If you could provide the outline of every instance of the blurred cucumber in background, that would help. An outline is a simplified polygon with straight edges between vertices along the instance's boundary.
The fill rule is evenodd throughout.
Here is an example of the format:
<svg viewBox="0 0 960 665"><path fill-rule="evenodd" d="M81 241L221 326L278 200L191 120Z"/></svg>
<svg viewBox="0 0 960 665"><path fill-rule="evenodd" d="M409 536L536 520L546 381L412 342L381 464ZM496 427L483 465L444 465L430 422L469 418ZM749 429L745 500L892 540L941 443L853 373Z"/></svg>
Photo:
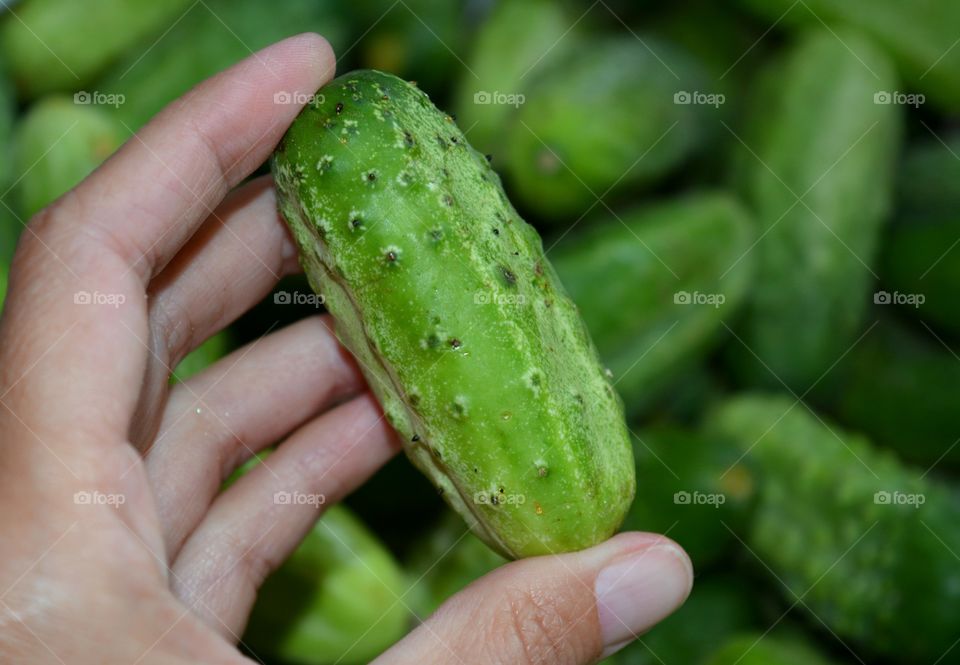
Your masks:
<svg viewBox="0 0 960 665"><path fill-rule="evenodd" d="M832 661L823 654L818 652L815 647L798 635L778 631L771 634L762 634L758 633L739 635L727 641L706 661L705 665L831 665Z"/></svg>
<svg viewBox="0 0 960 665"><path fill-rule="evenodd" d="M547 240L548 253L565 287L580 310L604 363L612 371L614 384L631 415L642 415L686 369L696 364L710 348L724 337L746 295L751 280L753 231L750 217L736 200L723 193L703 192L618 214L603 213L562 237L554 249Z"/></svg>
<svg viewBox="0 0 960 665"><path fill-rule="evenodd" d="M78 90L91 83L99 72L130 49L144 43L149 44L157 33L178 19L191 4L190 0L85 0L81 2L66 2L62 0L22 0L9 10L15 17L6 17L0 26L0 50L7 61L18 88L25 97L33 98L45 93Z"/></svg>
<svg viewBox="0 0 960 665"><path fill-rule="evenodd" d="M288 0L266 3L259 0L210 0L194 5L154 43L133 49L102 76L96 87L100 92L122 97L123 103L116 108L116 116L131 130L137 130L165 106L202 81L261 49L286 37L311 31L323 34L338 52L346 48L344 23L333 0Z"/></svg>
<svg viewBox="0 0 960 665"><path fill-rule="evenodd" d="M45 98L32 105L21 119L17 128L14 165L15 172L20 174L15 185L15 196L19 213L26 220L76 185L112 154L126 139L128 133L103 107L87 104L83 99L57 95Z"/></svg>

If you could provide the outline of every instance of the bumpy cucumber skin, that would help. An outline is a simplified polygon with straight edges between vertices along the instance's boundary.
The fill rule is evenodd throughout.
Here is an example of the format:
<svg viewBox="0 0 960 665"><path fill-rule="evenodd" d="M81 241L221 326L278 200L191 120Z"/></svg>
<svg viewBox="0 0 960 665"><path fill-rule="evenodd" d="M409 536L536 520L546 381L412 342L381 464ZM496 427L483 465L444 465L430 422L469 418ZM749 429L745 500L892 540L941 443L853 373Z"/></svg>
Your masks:
<svg viewBox="0 0 960 665"><path fill-rule="evenodd" d="M11 72L21 93L31 98L50 92L75 90L88 84L107 66L128 49L145 42L166 25L174 22L190 5L189 0L85 0L81 2L62 2L58 0L27 0L14 7L17 17L7 16L0 24L0 49L10 64Z"/></svg>
<svg viewBox="0 0 960 665"><path fill-rule="evenodd" d="M599 38L585 43L574 59L550 70L525 92L526 100L511 121L507 139L506 168L512 188L523 202L547 218L567 218L586 212L597 198L613 188L623 190L650 184L676 167L698 147L705 137L704 127L708 106L675 103L676 93L705 91L706 76L699 64L685 52L662 40L646 36L642 43L633 36Z"/></svg>
<svg viewBox="0 0 960 665"><path fill-rule="evenodd" d="M338 336L357 358L387 417L403 439L409 457L487 544L510 558L585 548L604 539L617 529L633 497L635 484L632 455L620 400L601 366L584 325L544 255L539 237L515 212L484 157L471 148L451 118L438 111L423 92L394 76L374 71L360 71L340 77L321 89L316 103L304 109L278 147L273 162L281 209L299 246L305 271L338 322Z"/></svg>
<svg viewBox="0 0 960 665"><path fill-rule="evenodd" d="M956 407L956 399L960 391L960 376L955 359L936 338L921 328L915 332L889 316L883 316L873 322L863 338L831 371L814 392L818 404L825 410L834 414L843 424L866 434L875 442L893 450L903 459L928 467L935 464L938 468L960 464L960 446L954 445L960 435L960 411Z"/></svg>
<svg viewBox="0 0 960 665"><path fill-rule="evenodd" d="M786 25L819 27L823 21L832 27L849 26L859 29L882 45L896 61L903 76L909 81L910 89L925 93L942 111L960 112L960 79L955 75L960 66L960 52L955 48L957 37L956 27L960 22L960 5L952 0L914 0L908 3L898 0L805 0L803 5L797 5L791 0L743 0L739 3L767 19Z"/></svg>
<svg viewBox="0 0 960 665"><path fill-rule="evenodd" d="M347 508L336 504L326 509L323 516L285 563L268 578L260 590L243 640L257 652L283 658L284 662L299 665L314 665L368 663L405 634L411 618L404 604L396 601L407 592L406 579L398 563L389 552Z"/></svg>
<svg viewBox="0 0 960 665"><path fill-rule="evenodd" d="M858 34L843 33L841 42L831 31L808 32L761 81L762 97L754 103L757 115L740 151L742 193L757 216L762 231L756 247L757 273L741 336L743 343L734 347L738 372L749 384L780 387L782 382L801 392L808 388L846 351L855 339L871 298L875 258L881 227L891 209L893 167L901 134L902 112L896 105L875 104L873 95L895 85L896 78L886 56ZM796 198L807 194L802 204Z"/></svg>
<svg viewBox="0 0 960 665"><path fill-rule="evenodd" d="M158 43L145 53L141 51L131 53L109 69L97 84L97 90L124 95L124 103L117 108L116 116L133 130L140 128L164 107L202 81L248 57L251 53L293 35L313 31L323 35L338 53L349 45L344 43L345 29L332 0L287 0L277 3L266 3L261 0L209 0L191 9Z"/></svg>
<svg viewBox="0 0 960 665"><path fill-rule="evenodd" d="M16 172L22 174L14 191L19 214L25 219L31 216L76 185L112 154L125 140L127 132L103 107L76 104L68 97L54 96L38 101L22 119L16 131L14 162Z"/></svg>
<svg viewBox="0 0 960 665"><path fill-rule="evenodd" d="M960 282L960 253L955 245L960 238L960 162L956 157L960 148L960 132L937 139L932 139L913 146L907 153L899 171L898 190L898 208L895 222L886 235L880 263L881 284L886 292L923 295L924 301L918 306L902 307L903 311L960 337L960 308L956 296L957 286Z"/></svg>
<svg viewBox="0 0 960 665"><path fill-rule="evenodd" d="M960 503L954 492L896 461L891 455L873 450L865 439L824 424L793 400L779 397L743 396L724 403L707 419L707 435L738 442L755 468L758 490L753 522L745 538L752 549L783 583L788 601L803 597L804 605L841 638L858 643L864 651L913 662L934 662L952 645L960 631L960 622L955 611L960 598L960 568L953 552L960 551L956 525L960 519ZM878 491L925 497L922 506L878 498Z"/></svg>
<svg viewBox="0 0 960 665"><path fill-rule="evenodd" d="M469 70L460 77L454 103L458 124L467 128L471 144L479 150L493 153L496 163L503 154L505 130L518 107L507 103L507 97L493 98L494 93L502 95L523 95L532 83L557 63L562 62L578 44L580 37L576 28L571 29L576 17L570 17L561 5L551 0L511 0L497 5L478 31L475 44L468 59Z"/></svg>
<svg viewBox="0 0 960 665"><path fill-rule="evenodd" d="M672 381L695 363L725 331L724 325L733 326L738 309L746 301L753 268L753 253L749 251L754 237L753 222L741 204L725 194L702 192L669 202L638 208L619 215L622 220L597 218L582 232L569 234L549 253L559 276L580 311L631 417L641 415L672 385ZM719 306L676 303L675 295L685 293L722 294L726 300Z"/></svg>

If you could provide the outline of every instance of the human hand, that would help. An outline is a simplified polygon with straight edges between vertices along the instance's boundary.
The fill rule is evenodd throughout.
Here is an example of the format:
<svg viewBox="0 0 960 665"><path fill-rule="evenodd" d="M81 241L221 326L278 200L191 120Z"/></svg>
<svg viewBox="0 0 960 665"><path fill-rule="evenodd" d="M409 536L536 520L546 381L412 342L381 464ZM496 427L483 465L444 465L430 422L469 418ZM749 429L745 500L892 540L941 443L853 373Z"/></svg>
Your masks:
<svg viewBox="0 0 960 665"><path fill-rule="evenodd" d="M305 34L274 45L201 85L160 114L94 174L31 221L15 255L0 333L0 526L4 551L0 568L0 657L12 663L249 663L235 648L262 580L293 550L318 517L314 505L278 505L270 499L279 491L321 494L332 504L354 489L400 448L350 357L338 346L327 317L310 318L241 349L184 383L169 387L169 372L186 354L265 296L281 276L297 271L295 248L277 214L271 180L263 177L230 191L266 159L300 108L274 102L278 92L303 100L331 77L336 63L325 40ZM692 578L689 561L675 543L651 534L624 534L588 551L510 563L461 592L380 659L388 663L550 662L587 664L670 613L687 596ZM284 439L268 459L221 494L222 481L255 452Z"/></svg>

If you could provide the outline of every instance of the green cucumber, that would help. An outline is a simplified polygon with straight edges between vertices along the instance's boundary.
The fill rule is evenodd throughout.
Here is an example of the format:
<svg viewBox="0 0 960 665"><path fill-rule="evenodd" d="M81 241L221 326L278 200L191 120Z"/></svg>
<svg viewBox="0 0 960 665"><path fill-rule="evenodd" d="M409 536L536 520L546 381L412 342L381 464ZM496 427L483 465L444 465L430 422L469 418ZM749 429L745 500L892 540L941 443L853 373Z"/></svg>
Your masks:
<svg viewBox="0 0 960 665"><path fill-rule="evenodd" d="M623 525L623 529L666 533L686 550L698 570L712 564L729 551L736 541L731 530L737 530L747 518L754 482L751 473L740 464L741 452L736 446L726 445L682 428L660 425L639 431L634 441L637 477L644 480L638 485L637 496Z"/></svg>
<svg viewBox="0 0 960 665"><path fill-rule="evenodd" d="M589 547L615 533L633 497L635 482L630 444L620 401L604 371L584 325L544 255L538 235L514 211L486 159L470 147L452 119L435 108L425 93L392 75L367 70L343 75L324 87L291 126L275 153L273 164L281 211L296 239L305 271L338 323L338 335L355 356L414 464L432 480L447 500L486 543L509 558Z"/></svg>
<svg viewBox="0 0 960 665"><path fill-rule="evenodd" d="M420 539L405 566L409 577L417 581L411 592L413 600L412 605L418 617L422 619L430 615L449 598L479 578L506 563L505 559L488 548L466 528L456 515L448 511L438 522L434 528Z"/></svg>
<svg viewBox="0 0 960 665"><path fill-rule="evenodd" d="M452 80L464 73L461 55L466 49L469 37L466 15L467 0L405 0L401 3L385 3L381 0L352 0L349 11L354 14L355 31L360 37L356 46L361 67L387 71L403 78L416 80L419 87L432 95L444 92Z"/></svg>
<svg viewBox="0 0 960 665"><path fill-rule="evenodd" d="M954 134L921 143L914 146L908 151L899 171L898 192L899 196L896 222L885 236L880 265L881 284L891 303L900 302L907 306L899 308L960 338L960 307L955 293L960 280L960 157L960 134Z"/></svg>
<svg viewBox="0 0 960 665"><path fill-rule="evenodd" d="M960 82L955 74L960 66L960 51L957 47L957 26L960 22L960 5L952 0L914 0L908 3L901 0L805 0L801 4L790 0L742 0L741 4L768 20L798 27L827 25L833 28L848 26L858 29L878 42L894 58L901 73L913 89L925 94L944 112L960 112ZM895 87L878 87L878 91L897 92Z"/></svg>
<svg viewBox="0 0 960 665"><path fill-rule="evenodd" d="M79 104L69 97L53 96L39 101L29 109L16 128L14 163L19 179L16 183L14 193L18 211L24 219L29 218L79 183L114 152L125 140L127 133L106 110L98 106Z"/></svg>
<svg viewBox="0 0 960 665"><path fill-rule="evenodd" d="M293 665L317 665L367 663L402 637L408 629L410 616L402 600L407 588L402 570L391 554L346 507L335 505L326 509L321 519L289 558L265 582L259 591L243 640L255 653L278 657Z"/></svg>
<svg viewBox="0 0 960 665"><path fill-rule="evenodd" d="M729 575L699 577L688 598L676 612L618 653L603 661L603 665L704 665L706 659L715 651L717 644L722 643L739 633L756 628L758 622L756 602L749 594L743 580Z"/></svg>
<svg viewBox="0 0 960 665"><path fill-rule="evenodd" d="M914 331L890 317L881 317L863 338L831 371L815 391L816 401L845 425L861 431L877 443L897 452L903 459L928 467L935 465L960 464L960 411L956 407L956 398L960 391L960 367L954 354L925 329Z"/></svg>
<svg viewBox="0 0 960 665"><path fill-rule="evenodd" d="M789 634L785 635L775 633L754 633L738 635L725 642L707 661L707 665L829 665L833 662L824 655L810 642L798 635Z"/></svg>
<svg viewBox="0 0 960 665"><path fill-rule="evenodd" d="M116 109L119 119L134 131L142 126L167 105L199 83L269 45L290 36L313 30L325 36L337 50L345 48L344 27L331 0L286 0L280 3L265 3L260 0L210 0L194 7L148 51L131 53L109 70L98 84L99 89L109 94L122 95L123 103Z"/></svg>
<svg viewBox="0 0 960 665"><path fill-rule="evenodd" d="M682 50L665 41L649 36L642 41L630 35L598 38L584 43L573 59L544 73L527 91L525 100L511 121L507 136L506 170L512 186L521 201L546 218L557 219L583 214L612 190L634 191L659 179L680 165L703 142L709 106L682 102L695 93L704 94L706 75L699 63Z"/></svg>
<svg viewBox="0 0 960 665"><path fill-rule="evenodd" d="M893 166L899 142L902 115L898 106L874 104L874 91L896 80L887 57L859 35L843 33L842 40L827 30L807 32L765 76L760 85L763 94L753 105L756 115L738 155L742 192L756 213L762 230L756 246L757 274L734 361L742 380L752 385L788 386L802 392L818 380L855 340L871 296L878 239L891 204Z"/></svg>
<svg viewBox="0 0 960 665"><path fill-rule="evenodd" d="M716 440L728 440L740 446L754 470L757 490L752 522L744 537L760 568L768 569L782 586L786 603L802 602L802 606L839 637L867 652L909 662L934 662L950 649L960 632L956 611L960 598L960 569L956 553L960 551L960 501L955 490L928 477L921 471L904 466L889 453L873 449L865 438L842 430L818 418L792 399L749 395L730 399L708 417L704 433Z"/></svg>
<svg viewBox="0 0 960 665"><path fill-rule="evenodd" d="M525 92L534 81L558 62L562 62L579 44L579 28L571 29L575 20L555 0L514 0L499 3L479 28L474 46L467 61L468 70L461 75L456 89L454 106L459 124L464 127L471 144L480 150L493 153L497 158L505 148L504 135L511 117L526 99Z"/></svg>
<svg viewBox="0 0 960 665"><path fill-rule="evenodd" d="M0 51L10 64L10 70L21 93L29 98L52 92L78 90L91 83L101 71L129 49L147 50L158 32L178 19L190 5L189 0L85 0L81 2L66 2L62 0L23 0L0 23Z"/></svg>
<svg viewBox="0 0 960 665"><path fill-rule="evenodd" d="M171 378L171 382L181 382L199 373L220 359L228 353L231 346L230 335L228 331L224 330L212 336L206 340L198 347L189 353L176 367Z"/></svg>
<svg viewBox="0 0 960 665"><path fill-rule="evenodd" d="M751 277L753 231L750 218L739 203L722 193L703 192L665 203L637 208L614 218L593 220L583 232L568 233L550 253L560 278L579 309L631 415L643 414L673 385L677 377L701 359L723 333L746 298Z"/></svg>

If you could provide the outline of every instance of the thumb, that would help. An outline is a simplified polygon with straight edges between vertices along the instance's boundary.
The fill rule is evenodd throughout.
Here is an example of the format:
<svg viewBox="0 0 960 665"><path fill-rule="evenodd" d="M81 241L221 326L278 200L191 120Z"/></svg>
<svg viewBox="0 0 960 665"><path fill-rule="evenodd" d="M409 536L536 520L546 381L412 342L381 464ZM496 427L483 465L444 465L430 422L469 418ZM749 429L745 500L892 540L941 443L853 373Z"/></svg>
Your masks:
<svg viewBox="0 0 960 665"><path fill-rule="evenodd" d="M533 558L509 563L480 579L447 601L435 614L375 662L379 663L424 665L432 663L467 665L475 663L570 664L592 663L615 652L678 608L688 596L693 580L692 564L684 551L670 539L655 534L625 533L583 552Z"/></svg>

